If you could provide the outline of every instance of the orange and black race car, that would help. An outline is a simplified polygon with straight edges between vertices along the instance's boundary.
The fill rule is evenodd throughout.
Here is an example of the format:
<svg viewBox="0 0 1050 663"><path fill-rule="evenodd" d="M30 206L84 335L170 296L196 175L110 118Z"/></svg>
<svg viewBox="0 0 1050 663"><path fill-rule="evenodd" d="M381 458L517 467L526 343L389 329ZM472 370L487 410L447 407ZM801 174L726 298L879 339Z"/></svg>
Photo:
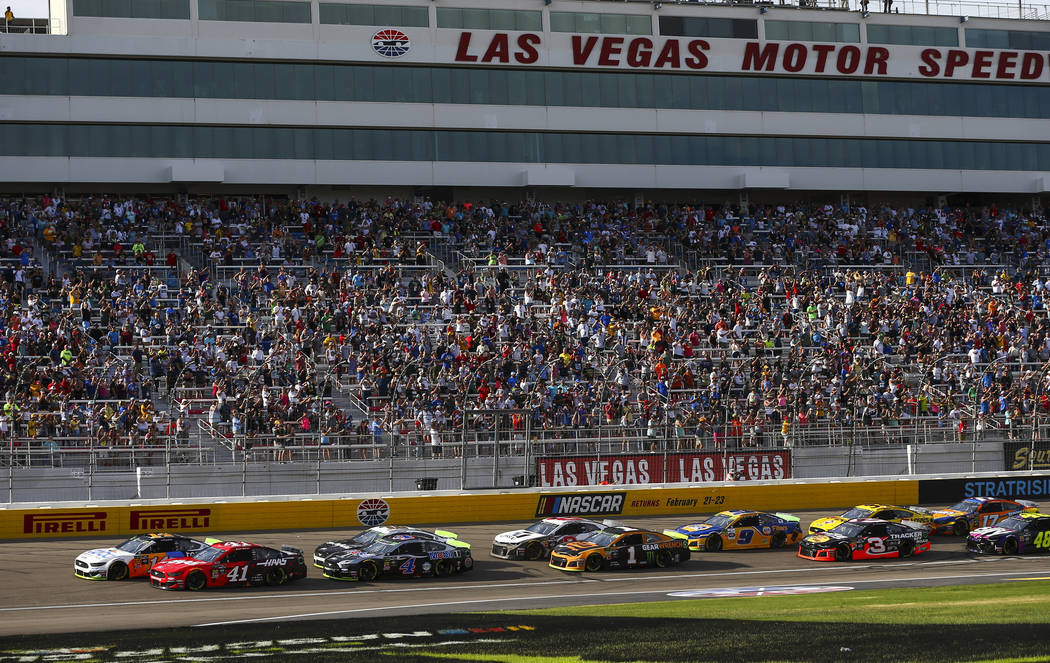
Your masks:
<svg viewBox="0 0 1050 663"><path fill-rule="evenodd" d="M551 555L549 566L558 570L577 572L625 568L648 567L664 568L687 561L691 557L686 540L673 538L659 532L622 526L615 526L582 536L575 541L556 547Z"/></svg>

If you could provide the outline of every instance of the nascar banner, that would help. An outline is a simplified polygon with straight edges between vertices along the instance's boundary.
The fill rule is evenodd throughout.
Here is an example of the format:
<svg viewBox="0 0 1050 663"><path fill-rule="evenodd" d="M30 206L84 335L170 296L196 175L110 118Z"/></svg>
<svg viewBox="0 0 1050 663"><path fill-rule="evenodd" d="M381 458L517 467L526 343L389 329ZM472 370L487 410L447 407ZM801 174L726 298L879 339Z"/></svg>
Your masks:
<svg viewBox="0 0 1050 663"><path fill-rule="evenodd" d="M566 487L609 484L620 485L638 485L656 483L703 483L730 480L761 480L786 479L791 477L791 460L790 451L706 453L644 454L607 456L541 457L537 459L537 476L540 487Z"/></svg>

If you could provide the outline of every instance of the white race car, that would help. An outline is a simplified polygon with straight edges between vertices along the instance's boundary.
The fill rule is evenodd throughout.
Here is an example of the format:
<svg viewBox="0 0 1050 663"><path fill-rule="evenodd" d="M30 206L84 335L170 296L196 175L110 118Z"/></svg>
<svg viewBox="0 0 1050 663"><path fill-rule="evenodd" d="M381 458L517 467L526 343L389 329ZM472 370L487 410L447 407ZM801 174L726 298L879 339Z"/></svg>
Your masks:
<svg viewBox="0 0 1050 663"><path fill-rule="evenodd" d="M520 559L533 560L546 559L557 545L573 541L578 537L603 529L609 525L588 519L571 517L551 517L535 523L527 528L503 533L496 536L490 554L495 557L506 559Z"/></svg>
<svg viewBox="0 0 1050 663"><path fill-rule="evenodd" d="M92 580L122 580L129 577L145 577L154 564L169 557L181 557L190 556L210 547L209 543L180 535L164 533L137 534L115 547L89 550L76 557L74 564L74 575L80 578Z"/></svg>

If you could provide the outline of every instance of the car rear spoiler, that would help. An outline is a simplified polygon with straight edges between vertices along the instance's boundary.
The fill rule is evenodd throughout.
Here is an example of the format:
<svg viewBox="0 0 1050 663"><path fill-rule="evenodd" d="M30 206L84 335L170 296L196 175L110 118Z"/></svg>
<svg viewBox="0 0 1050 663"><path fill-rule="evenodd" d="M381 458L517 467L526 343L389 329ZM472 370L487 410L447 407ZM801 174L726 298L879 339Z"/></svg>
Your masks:
<svg viewBox="0 0 1050 663"><path fill-rule="evenodd" d="M292 546L286 545L282 545L280 548L281 552L300 555L301 556L303 555L303 551L300 549Z"/></svg>
<svg viewBox="0 0 1050 663"><path fill-rule="evenodd" d="M1037 511L1039 507L1038 503L1026 500L1021 500L1019 499L1015 501L1024 507L1025 512L1033 511Z"/></svg>
<svg viewBox="0 0 1050 663"><path fill-rule="evenodd" d="M471 548L471 544L457 539L448 539L445 543L451 546L459 548L464 548L469 550Z"/></svg>
<svg viewBox="0 0 1050 663"><path fill-rule="evenodd" d="M623 522L617 521L610 519L605 519L600 522L605 528L612 527L616 527L627 526Z"/></svg>
<svg viewBox="0 0 1050 663"><path fill-rule="evenodd" d="M774 515L784 520L795 522L800 522L800 518L794 515L780 512L776 512Z"/></svg>
<svg viewBox="0 0 1050 663"><path fill-rule="evenodd" d="M663 530L663 533L668 536L674 538L687 540L688 536L682 533L675 530Z"/></svg>
<svg viewBox="0 0 1050 663"><path fill-rule="evenodd" d="M434 530L434 533L439 536L450 539L458 539L458 534L445 530Z"/></svg>
<svg viewBox="0 0 1050 663"><path fill-rule="evenodd" d="M205 543L210 546L213 546L220 543L223 543L223 540L217 538L209 537L204 540Z"/></svg>

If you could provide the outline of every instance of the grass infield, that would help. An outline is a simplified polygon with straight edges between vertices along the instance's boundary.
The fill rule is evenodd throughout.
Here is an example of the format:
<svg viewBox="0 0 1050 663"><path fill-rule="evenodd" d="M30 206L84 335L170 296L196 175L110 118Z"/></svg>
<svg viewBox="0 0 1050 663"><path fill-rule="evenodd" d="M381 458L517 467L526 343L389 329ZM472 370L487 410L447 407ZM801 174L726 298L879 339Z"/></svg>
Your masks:
<svg viewBox="0 0 1050 663"><path fill-rule="evenodd" d="M0 661L206 661L247 660L271 662L398 661L429 663L464 661L483 663L552 663L746 661L916 661L936 663L962 661L1050 661L1050 581L1026 581L972 586L849 591L823 594L706 599L485 613L267 623L215 627L0 638Z"/></svg>

